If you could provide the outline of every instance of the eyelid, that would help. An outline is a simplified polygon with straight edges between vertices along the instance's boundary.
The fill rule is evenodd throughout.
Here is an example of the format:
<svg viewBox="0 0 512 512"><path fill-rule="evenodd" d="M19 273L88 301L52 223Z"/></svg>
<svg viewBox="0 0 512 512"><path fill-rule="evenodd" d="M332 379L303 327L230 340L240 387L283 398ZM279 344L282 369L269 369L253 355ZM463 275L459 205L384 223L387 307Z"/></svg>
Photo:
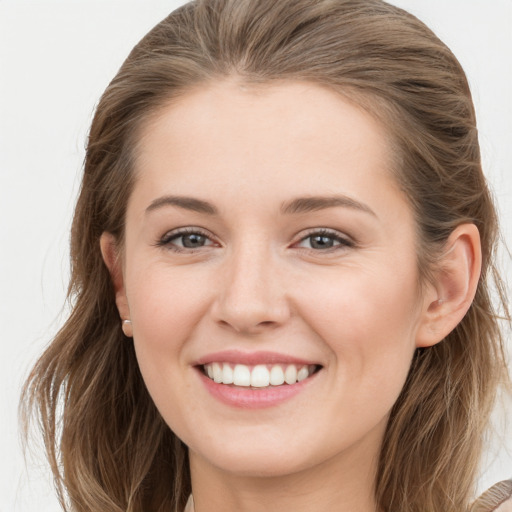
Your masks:
<svg viewBox="0 0 512 512"><path fill-rule="evenodd" d="M317 249L300 247L298 248L319 253L322 252L326 253L346 248L355 247L356 243L353 238L337 230L329 228L325 228L312 228L300 233L297 237L297 241L292 244L293 246L297 246L298 244L315 235L329 237L341 243L333 247L325 249Z"/></svg>
<svg viewBox="0 0 512 512"><path fill-rule="evenodd" d="M216 241L214 236L206 229L195 226L187 226L173 229L166 232L163 236L158 239L154 245L170 249L176 252L194 252L202 249L205 247L210 247L215 245L219 246L220 244ZM198 234L205 237L213 243L197 248L193 248L181 247L172 243L172 240L188 234Z"/></svg>
<svg viewBox="0 0 512 512"><path fill-rule="evenodd" d="M318 227L305 230L297 235L296 241L290 246L310 252L321 253L326 253L333 252L356 246L354 239L346 234L331 228ZM162 247L170 249L176 252L196 252L206 247L219 246L221 245L209 231L203 228L195 226L184 226L167 231L163 236L158 239L154 245L158 247ZM172 243L172 240L188 234L198 234L208 239L211 243L207 245L194 248L181 247ZM334 246L324 249L320 249L301 247L297 247L300 243L315 235L329 237L340 243Z"/></svg>

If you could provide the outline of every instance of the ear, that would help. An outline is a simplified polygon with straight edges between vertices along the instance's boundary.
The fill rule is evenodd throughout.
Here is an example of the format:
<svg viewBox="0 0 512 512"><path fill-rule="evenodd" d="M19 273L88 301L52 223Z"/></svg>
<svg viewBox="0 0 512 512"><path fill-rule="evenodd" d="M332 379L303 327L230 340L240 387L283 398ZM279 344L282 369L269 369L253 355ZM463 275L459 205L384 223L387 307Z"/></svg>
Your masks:
<svg viewBox="0 0 512 512"><path fill-rule="evenodd" d="M451 234L446 243L445 248L434 273L434 282L428 285L425 295L424 308L416 342L417 347L429 347L441 341L456 327L466 314L474 298L481 272L481 248L478 228L473 224L464 224L457 227Z"/></svg>
<svg viewBox="0 0 512 512"><path fill-rule="evenodd" d="M133 336L131 322L125 322L130 319L130 312L125 288L122 264L122 259L119 253L119 247L116 238L111 233L103 232L100 238L100 246L103 259L110 273L115 292L115 298L117 307L121 318L123 322L122 327L125 335L129 337Z"/></svg>

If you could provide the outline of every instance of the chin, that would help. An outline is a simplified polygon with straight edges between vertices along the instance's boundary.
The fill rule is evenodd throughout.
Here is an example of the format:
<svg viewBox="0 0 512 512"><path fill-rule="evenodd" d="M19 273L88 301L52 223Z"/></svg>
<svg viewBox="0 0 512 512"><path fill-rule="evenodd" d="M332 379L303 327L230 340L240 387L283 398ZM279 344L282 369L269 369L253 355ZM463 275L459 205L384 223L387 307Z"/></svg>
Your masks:
<svg viewBox="0 0 512 512"><path fill-rule="evenodd" d="M232 442L214 446L200 446L197 450L190 447L190 457L193 464L193 457L198 457L219 470L244 477L259 477L263 478L274 477L281 477L299 472L314 464L309 461L303 447L299 449L289 446L283 449L283 443L273 444L258 442L249 438L240 443Z"/></svg>
<svg viewBox="0 0 512 512"><path fill-rule="evenodd" d="M285 476L300 472L308 467L307 461L301 460L296 460L293 458L284 458L282 453L276 452L270 454L260 450L259 453L244 453L242 457L240 453L231 456L213 459L210 463L225 472L234 474L241 477L262 478L273 478Z"/></svg>

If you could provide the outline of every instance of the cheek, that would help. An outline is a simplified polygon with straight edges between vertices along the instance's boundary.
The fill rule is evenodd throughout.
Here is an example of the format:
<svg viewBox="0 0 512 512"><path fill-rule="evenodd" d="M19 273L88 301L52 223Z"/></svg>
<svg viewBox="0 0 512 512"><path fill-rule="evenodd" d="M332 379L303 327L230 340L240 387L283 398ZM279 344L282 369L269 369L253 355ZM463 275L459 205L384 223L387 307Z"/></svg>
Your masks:
<svg viewBox="0 0 512 512"><path fill-rule="evenodd" d="M320 329L323 325L327 330L335 329L340 331L340 339L357 340L358 344L387 343L412 333L419 317L419 297L414 269L390 272L388 268L350 268L341 270L338 275L327 275L323 278L308 281L303 288L301 314Z"/></svg>
<svg viewBox="0 0 512 512"><path fill-rule="evenodd" d="M178 376L189 370L185 356L187 344L204 315L208 307L209 300L205 285L204 276L170 269L164 265L153 265L137 266L133 264L134 271L127 270L127 295L134 332L133 340L140 370L150 394L165 418L176 415L176 408L180 403L180 396L186 392L183 388L185 382Z"/></svg>
<svg viewBox="0 0 512 512"><path fill-rule="evenodd" d="M159 350L167 350L171 347L175 348L189 335L191 330L199 321L208 307L209 301L208 287L204 277L199 272L190 272L169 268L164 265L152 265L136 267L138 271L131 273L127 272L127 296L134 329L134 336L139 342L150 345Z"/></svg>
<svg viewBox="0 0 512 512"><path fill-rule="evenodd" d="M387 394L396 398L406 378L415 348L415 339L419 316L418 299L415 268L392 274L385 269L359 271L353 268L338 279L326 280L322 283L310 284L309 299L302 309L302 315L320 338L326 342L333 354L333 361L340 371L336 372L345 388L358 389L368 397Z"/></svg>
<svg viewBox="0 0 512 512"><path fill-rule="evenodd" d="M140 370L147 388L156 406L169 426L179 432L184 431L183 419L195 409L194 400L183 401L183 396L190 396L187 379L183 378L190 369L186 360L186 350L187 344L208 307L208 298L203 285L204 279L192 275L188 276L171 271L167 268L155 266L138 267L136 272L128 273L127 286L127 294L134 331L133 341Z"/></svg>

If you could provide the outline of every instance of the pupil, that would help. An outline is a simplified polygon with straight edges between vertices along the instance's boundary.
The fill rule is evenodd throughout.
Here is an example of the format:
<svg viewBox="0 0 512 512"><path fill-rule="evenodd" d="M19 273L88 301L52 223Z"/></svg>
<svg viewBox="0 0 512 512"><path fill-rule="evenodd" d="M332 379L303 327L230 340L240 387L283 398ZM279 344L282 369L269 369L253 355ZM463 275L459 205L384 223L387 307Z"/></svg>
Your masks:
<svg viewBox="0 0 512 512"><path fill-rule="evenodd" d="M204 245L205 238L203 235L197 234L189 234L185 236L184 236L182 240L183 240L183 246L187 248L193 248L200 247Z"/></svg>
<svg viewBox="0 0 512 512"><path fill-rule="evenodd" d="M312 248L320 249L329 248L333 246L333 240L331 237L318 235L316 236L311 237L311 244Z"/></svg>

